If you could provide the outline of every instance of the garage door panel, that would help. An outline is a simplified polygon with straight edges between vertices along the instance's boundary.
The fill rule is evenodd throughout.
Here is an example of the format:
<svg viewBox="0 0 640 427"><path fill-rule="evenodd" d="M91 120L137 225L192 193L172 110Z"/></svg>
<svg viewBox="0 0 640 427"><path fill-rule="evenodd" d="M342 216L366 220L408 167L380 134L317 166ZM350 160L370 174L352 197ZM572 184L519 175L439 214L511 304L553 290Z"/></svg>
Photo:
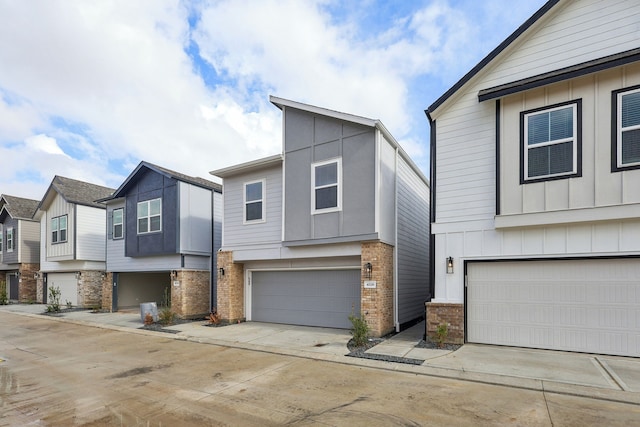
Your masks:
<svg viewBox="0 0 640 427"><path fill-rule="evenodd" d="M78 281L76 278L76 273L49 273L47 276L47 285L48 289L52 289L54 287L58 287L61 293L60 298L60 304L65 305L69 301L73 306L77 306L78 302ZM47 299L50 303L49 298L47 294Z"/></svg>
<svg viewBox="0 0 640 427"><path fill-rule="evenodd" d="M360 314L360 270L318 270L314 271L260 271L252 273L252 320L279 323L340 328L347 328L351 326L347 316L353 312Z"/></svg>
<svg viewBox="0 0 640 427"><path fill-rule="evenodd" d="M471 342L632 356L640 356L640 260L634 259L533 261L490 263L470 263L468 270L467 303L467 340Z"/></svg>

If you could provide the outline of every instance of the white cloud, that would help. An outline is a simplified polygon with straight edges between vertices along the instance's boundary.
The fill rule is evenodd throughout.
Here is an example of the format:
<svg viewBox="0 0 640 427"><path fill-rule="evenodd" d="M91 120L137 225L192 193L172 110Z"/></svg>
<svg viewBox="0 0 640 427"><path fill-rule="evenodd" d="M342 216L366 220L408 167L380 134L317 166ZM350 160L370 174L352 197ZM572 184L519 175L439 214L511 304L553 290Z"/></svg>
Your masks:
<svg viewBox="0 0 640 427"><path fill-rule="evenodd" d="M36 153L41 152L48 154L54 155L58 155L68 157L61 148L60 148L55 139L50 137L43 134L39 134L25 139L25 146L28 151L32 151Z"/></svg>

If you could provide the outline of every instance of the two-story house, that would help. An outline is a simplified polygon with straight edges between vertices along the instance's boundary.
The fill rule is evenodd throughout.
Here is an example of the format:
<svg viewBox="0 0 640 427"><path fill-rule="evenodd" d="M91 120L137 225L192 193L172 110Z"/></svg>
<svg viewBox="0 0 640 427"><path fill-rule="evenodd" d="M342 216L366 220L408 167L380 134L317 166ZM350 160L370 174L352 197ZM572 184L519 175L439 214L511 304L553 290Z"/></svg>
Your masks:
<svg viewBox="0 0 640 427"><path fill-rule="evenodd" d="M113 189L65 177L55 176L39 204L34 217L40 222L40 270L37 281L37 301L46 303L50 286L59 288L61 292L60 303L87 308L100 306L102 298L102 284L105 274L105 246L106 212L105 205L95 201L113 194Z"/></svg>
<svg viewBox="0 0 640 427"><path fill-rule="evenodd" d="M220 247L222 212L222 186L201 178L189 176L143 161L134 170L113 194L102 200L107 205L106 244L106 268L107 272L103 294L103 308L115 311L119 309L137 307L143 302L170 303L172 311L183 318L196 317L209 313L214 305L216 280L216 259L214 255Z"/></svg>
<svg viewBox="0 0 640 427"><path fill-rule="evenodd" d="M8 299L13 301L30 302L36 301L36 283L35 274L39 270L40 254L40 223L32 218L40 201L7 195L1 195L0 200L0 281L6 285L6 294Z"/></svg>
<svg viewBox="0 0 640 427"><path fill-rule="evenodd" d="M443 320L451 323L452 338L469 342L633 356L640 356L640 134L640 2L618 0L551 0L426 110L431 126L432 231L434 238L434 297L426 309L430 334Z"/></svg>
<svg viewBox="0 0 640 427"><path fill-rule="evenodd" d="M218 254L218 284L217 309L222 319L233 321L243 320L341 328L350 328L349 314L363 315L375 335L381 336L424 315L424 302L429 299L429 182L380 121L317 107L271 96L270 101L282 111L283 141L282 154L210 172L225 181L222 249Z"/></svg>

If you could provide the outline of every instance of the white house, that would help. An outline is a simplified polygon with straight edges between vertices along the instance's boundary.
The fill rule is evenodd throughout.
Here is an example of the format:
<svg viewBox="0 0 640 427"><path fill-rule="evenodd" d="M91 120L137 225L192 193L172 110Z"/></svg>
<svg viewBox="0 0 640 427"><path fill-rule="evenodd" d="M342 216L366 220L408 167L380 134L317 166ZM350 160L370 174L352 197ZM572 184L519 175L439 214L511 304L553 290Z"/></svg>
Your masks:
<svg viewBox="0 0 640 427"><path fill-rule="evenodd" d="M434 298L426 306L430 334L442 322L450 323L450 338L457 341L632 356L640 355L640 131L640 2L619 0L551 0L426 110L431 126L431 171Z"/></svg>

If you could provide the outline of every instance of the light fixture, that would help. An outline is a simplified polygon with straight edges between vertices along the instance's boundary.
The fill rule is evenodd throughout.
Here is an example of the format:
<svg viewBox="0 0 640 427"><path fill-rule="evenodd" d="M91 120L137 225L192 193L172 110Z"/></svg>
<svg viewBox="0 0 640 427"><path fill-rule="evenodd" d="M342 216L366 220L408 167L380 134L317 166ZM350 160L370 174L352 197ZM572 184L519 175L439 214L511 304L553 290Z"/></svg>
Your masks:
<svg viewBox="0 0 640 427"><path fill-rule="evenodd" d="M75 273L75 278L78 279L81 277L81 272L79 271Z"/></svg>
<svg viewBox="0 0 640 427"><path fill-rule="evenodd" d="M172 270L170 274L171 278L171 279L175 279L177 276L177 272L176 270Z"/></svg>
<svg viewBox="0 0 640 427"><path fill-rule="evenodd" d="M372 273L372 265L370 262L366 262L368 263L365 263L363 268L365 275L367 279L371 279Z"/></svg>
<svg viewBox="0 0 640 427"><path fill-rule="evenodd" d="M223 267L218 268L219 278L221 278L225 275L225 271Z"/></svg>
<svg viewBox="0 0 640 427"><path fill-rule="evenodd" d="M101 272L101 279L105 279L106 275L106 272Z"/></svg>
<svg viewBox="0 0 640 427"><path fill-rule="evenodd" d="M36 281L39 277L39 274L40 273L36 272L34 274L34 278Z"/></svg>
<svg viewBox="0 0 640 427"><path fill-rule="evenodd" d="M450 256L449 256L446 261L446 270L447 274L453 274L454 270L454 265L453 258Z"/></svg>

